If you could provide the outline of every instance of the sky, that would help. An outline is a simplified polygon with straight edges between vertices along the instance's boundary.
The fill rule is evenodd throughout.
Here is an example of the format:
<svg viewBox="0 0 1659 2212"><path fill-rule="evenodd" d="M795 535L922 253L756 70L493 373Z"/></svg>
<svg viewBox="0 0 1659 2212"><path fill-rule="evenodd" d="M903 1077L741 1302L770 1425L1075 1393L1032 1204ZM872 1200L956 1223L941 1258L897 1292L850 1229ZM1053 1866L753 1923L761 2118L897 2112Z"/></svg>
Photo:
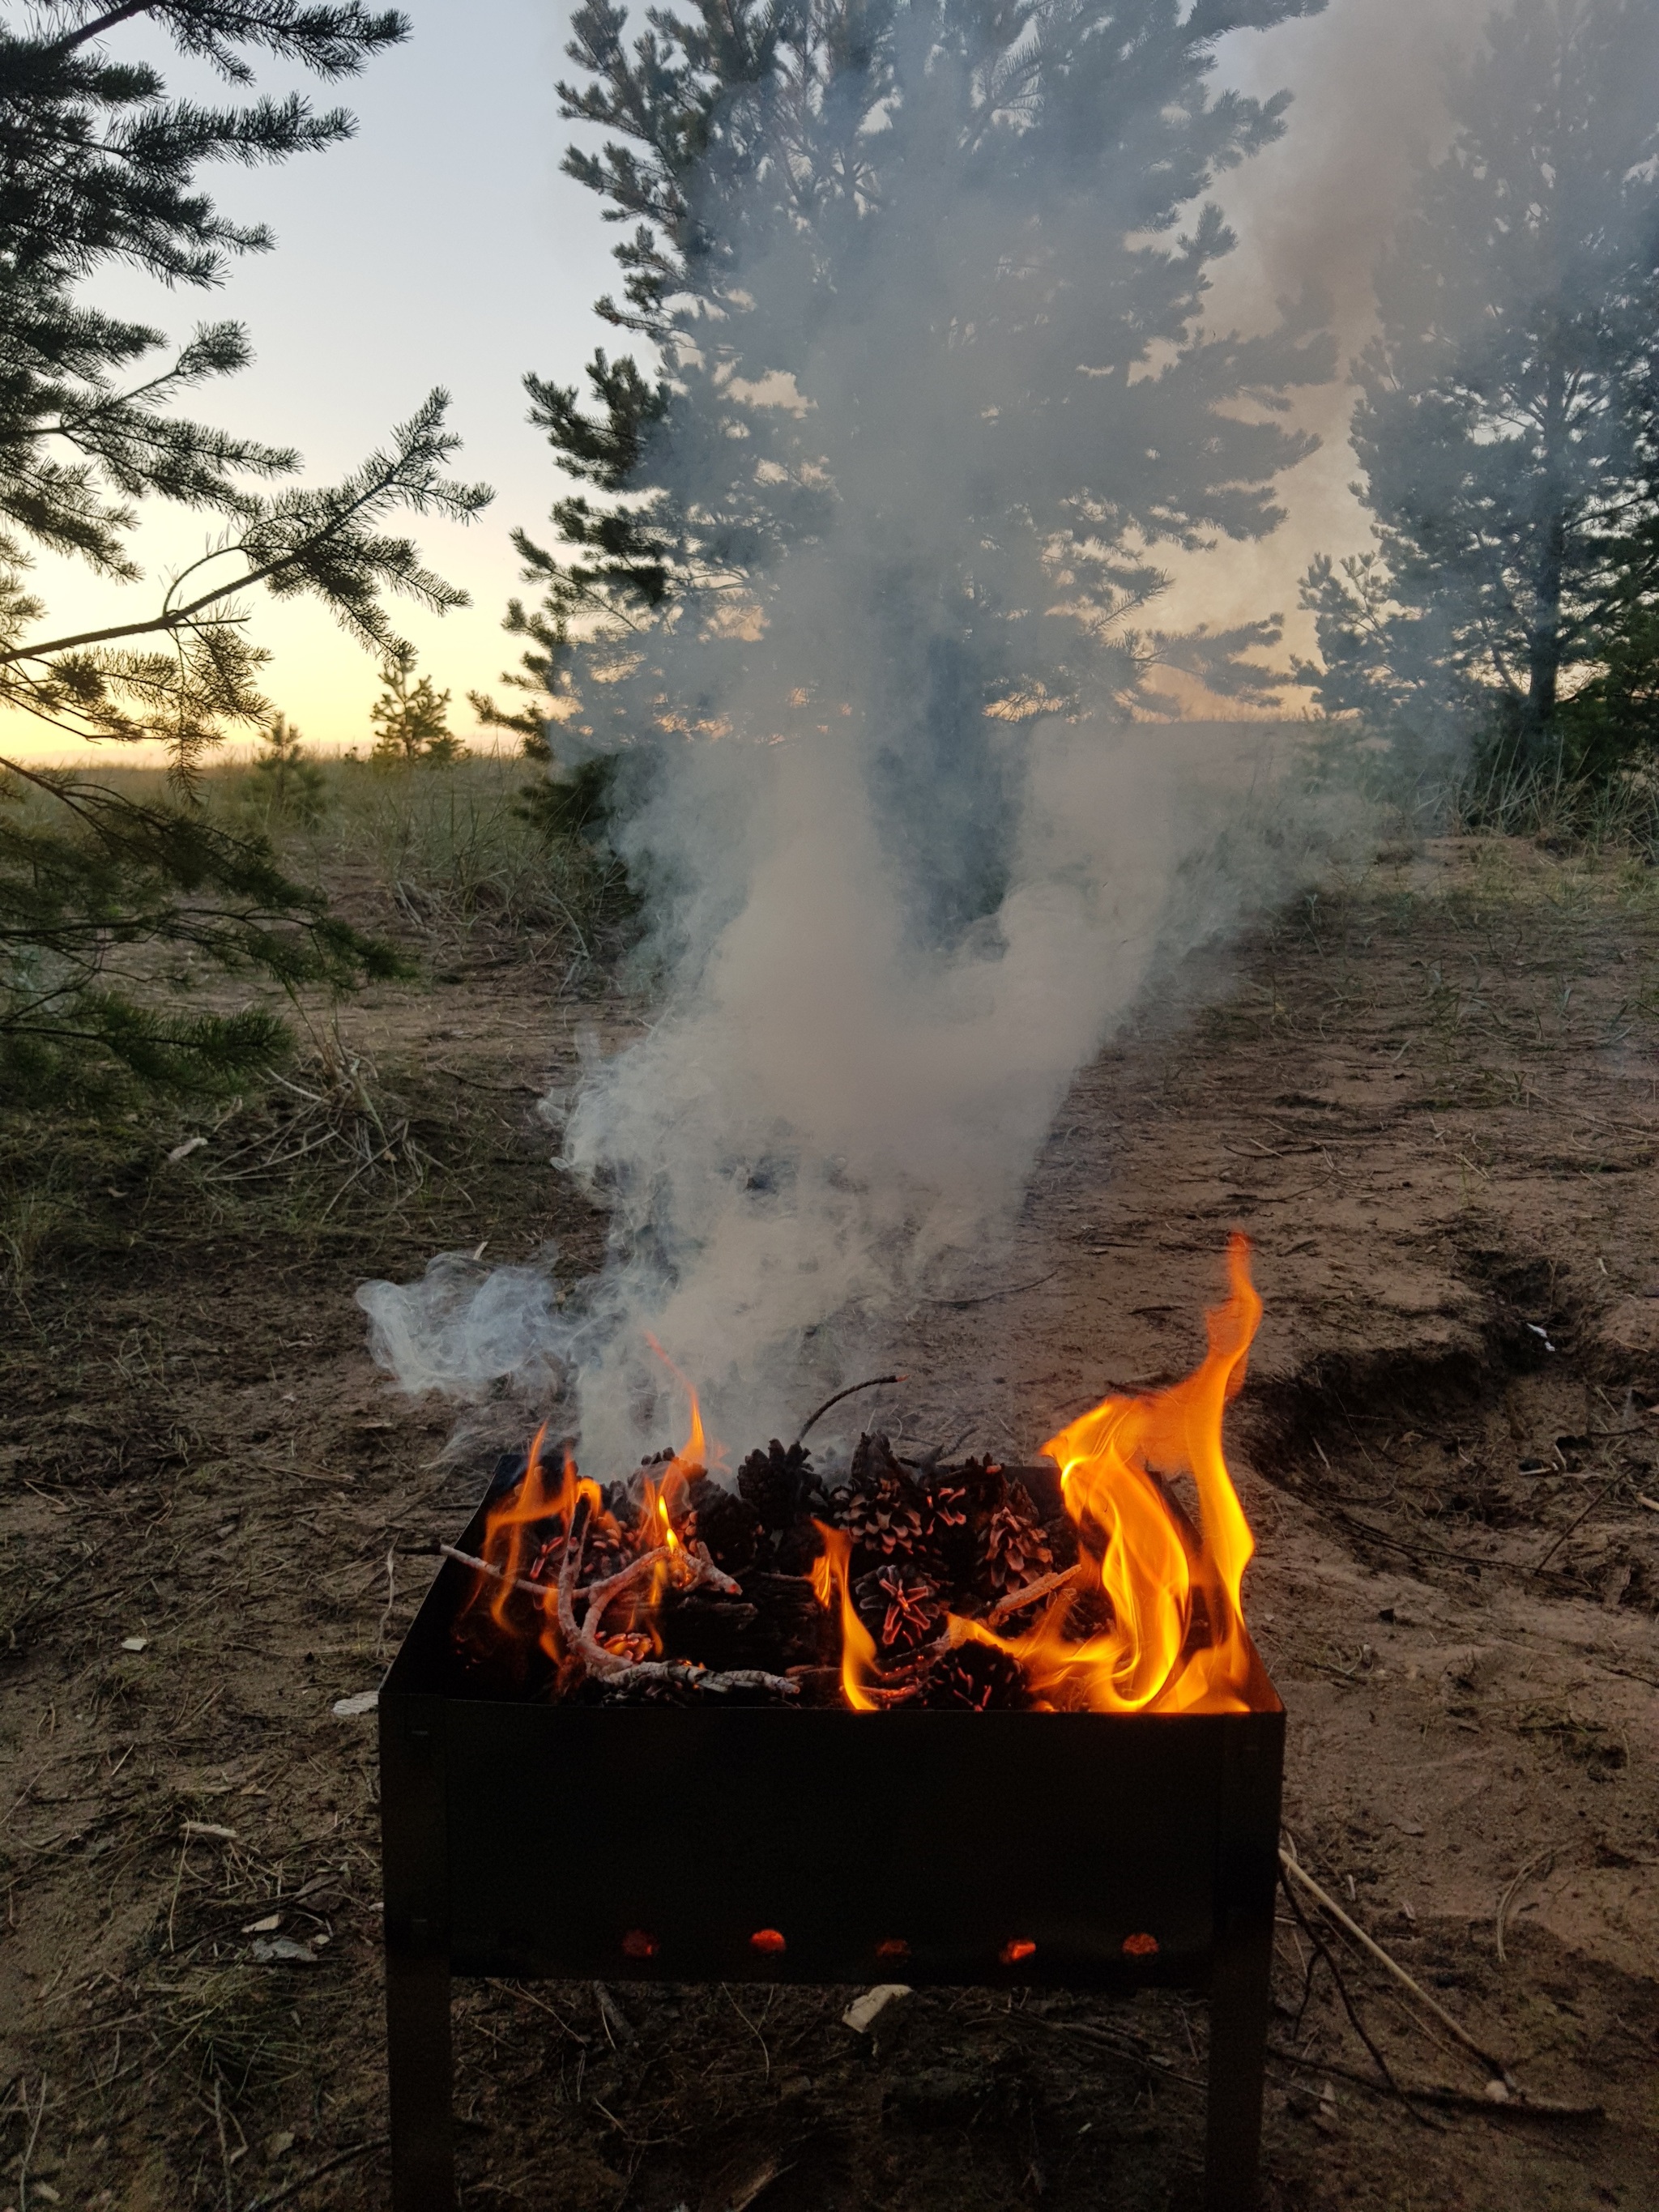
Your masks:
<svg viewBox="0 0 1659 2212"><path fill-rule="evenodd" d="M240 259L217 292L173 291L115 273L97 280L99 304L152 321L182 339L198 320L231 317L248 325L257 356L251 369L197 398L198 415L302 450L308 480L327 482L358 463L437 384L453 393L452 422L465 440L457 472L495 485L495 502L470 527L422 524L417 533L428 563L471 593L473 605L439 620L398 605L394 614L439 689L452 691L451 726L473 733L467 690L494 688L517 650L499 628L507 597L519 588L512 528L539 533L559 484L544 439L526 423L525 372L574 383L596 344L617 347L590 303L617 282L599 203L558 168L571 130L557 114L568 0L404 0L414 35L338 88L267 71L261 89L305 88L319 107L342 101L359 118L350 144L265 170L214 169L203 178L227 214L270 224L276 251ZM1289 85L1297 94L1286 137L1231 180L1222 194L1242 240L1214 298L1218 325L1260 323L1274 295L1311 276L1332 291L1346 359L1365 336L1370 269L1397 207L1413 147L1434 149L1440 54L1486 12L1466 0L1335 0L1322 17L1225 41L1222 73L1251 92ZM1309 398L1298 412L1328 442L1284 483L1287 524L1264 544L1224 548L1186 565L1159 622L1228 622L1277 608L1294 617L1297 580L1314 550L1361 550L1367 539L1343 432L1349 398L1339 385ZM259 606L255 635L275 655L262 687L313 744L367 744L378 670L315 603ZM155 581L116 592L67 562L46 559L35 573L55 629L131 617L158 595ZM199 556L210 536L200 518L155 509L136 542L152 580ZM223 89L148 32L119 32L111 51L157 59L174 89L222 99ZM9 726L3 741L39 758L64 757L64 741Z"/></svg>

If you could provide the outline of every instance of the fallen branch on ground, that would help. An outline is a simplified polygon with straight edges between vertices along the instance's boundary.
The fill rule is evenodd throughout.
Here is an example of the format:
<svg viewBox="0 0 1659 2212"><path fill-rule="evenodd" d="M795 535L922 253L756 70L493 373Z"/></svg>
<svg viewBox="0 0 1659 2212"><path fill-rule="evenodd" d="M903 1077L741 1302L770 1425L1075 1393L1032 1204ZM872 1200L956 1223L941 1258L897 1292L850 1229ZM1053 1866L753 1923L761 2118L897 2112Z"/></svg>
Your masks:
<svg viewBox="0 0 1659 2212"><path fill-rule="evenodd" d="M1429 2124L1414 2107L1382 2055L1361 2021L1336 1962L1325 1942L1305 1916L1285 1872L1281 1869L1281 1885L1298 1924L1328 1970L1342 2007L1352 2027L1378 2069L1382 2086L1397 2097L1419 2124ZM1310 1969L1307 1983L1312 1981Z"/></svg>
<svg viewBox="0 0 1659 2212"><path fill-rule="evenodd" d="M1623 1476L1615 1476L1605 1483L1568 1526L1559 1534L1531 1568L1530 1572L1534 1575L1541 1572L1548 1562L1590 1515L1602 1504L1623 1480Z"/></svg>
<svg viewBox="0 0 1659 2212"><path fill-rule="evenodd" d="M1443 2108L1476 2112L1490 2116L1516 2114L1560 2120L1587 2121L1604 2118L1604 2109L1600 2104L1578 2104L1531 2097L1522 2092L1508 2092L1502 2097L1436 2084L1401 2086L1402 2095L1420 2103ZM1268 2057L1300 2070L1334 2076L1379 2094L1387 2094L1387 2086L1370 2075L1333 2062L1306 2057L1269 2042L1266 2049Z"/></svg>
<svg viewBox="0 0 1659 2212"><path fill-rule="evenodd" d="M982 2015L1004 2028L1010 2025L1065 2033L1097 2045L1118 2057L1158 2070L1164 2080L1204 2093L1207 2086L1204 2081L1179 2071L1176 2062L1153 2048L1144 2038L1130 2029L1111 2029L1097 2023L1054 2018L1028 2012Z"/></svg>
<svg viewBox="0 0 1659 2212"><path fill-rule="evenodd" d="M274 2208L288 2202L313 2183L359 2158L387 2147L390 2137L382 2136L344 2150L299 2176L275 2191L255 2200L246 2208L246 2212L274 2212Z"/></svg>
<svg viewBox="0 0 1659 2212"><path fill-rule="evenodd" d="M955 1310L965 1310L1032 1289L1049 1281L1060 1270L1055 1267L1042 1275L1020 1283L1005 1285L978 1294L960 1297L943 1296L927 1296L925 1302Z"/></svg>
<svg viewBox="0 0 1659 2212"><path fill-rule="evenodd" d="M1474 2037L1427 1992L1415 1978L1346 1913L1289 1851L1281 1847L1279 1854L1281 1868L1311 1895L1331 1918L1417 1998L1481 2064L1513 2095L1517 2094L1506 2063L1482 2046Z"/></svg>

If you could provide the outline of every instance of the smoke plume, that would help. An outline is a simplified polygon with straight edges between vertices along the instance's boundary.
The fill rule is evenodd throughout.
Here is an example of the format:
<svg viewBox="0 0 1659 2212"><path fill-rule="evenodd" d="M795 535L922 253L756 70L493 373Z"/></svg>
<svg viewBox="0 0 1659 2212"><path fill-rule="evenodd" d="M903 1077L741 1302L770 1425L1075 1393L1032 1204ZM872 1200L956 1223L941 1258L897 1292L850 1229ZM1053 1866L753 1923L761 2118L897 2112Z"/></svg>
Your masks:
<svg viewBox="0 0 1659 2212"><path fill-rule="evenodd" d="M1316 303L1292 303L1275 326L1220 340L1198 334L1207 265L1227 245L1199 205L1212 167L1273 137L1273 113L1245 108L1224 130L1181 102L1201 76L1166 24L1170 70L1117 71L1089 143L1058 98L1008 94L1010 122L957 129L933 48L902 52L864 134L856 224L781 220L749 198L716 306L687 309L665 344L686 402L662 467L684 514L741 512L769 553L754 573L643 634L610 634L588 653L577 715L555 732L643 763L619 842L649 901L659 1008L641 1041L586 1066L574 1100L558 1105L567 1165L611 1206L611 1257L599 1279L556 1288L544 1273L438 1261L420 1284L364 1287L376 1353L407 1388L554 1396L591 1472L623 1469L672 1430L653 1337L702 1390L712 1432L738 1446L791 1430L815 1395L852 1377L916 1297L993 1281L1034 1159L1071 1079L1152 985L1304 866L1310 833L1247 729L1146 721L1161 665L1192 668L1244 699L1269 696L1255 653L1273 630L1161 639L1136 625L1164 583L1155 549L1267 532L1278 476L1309 448L1279 428L1279 394L1332 372Z"/></svg>

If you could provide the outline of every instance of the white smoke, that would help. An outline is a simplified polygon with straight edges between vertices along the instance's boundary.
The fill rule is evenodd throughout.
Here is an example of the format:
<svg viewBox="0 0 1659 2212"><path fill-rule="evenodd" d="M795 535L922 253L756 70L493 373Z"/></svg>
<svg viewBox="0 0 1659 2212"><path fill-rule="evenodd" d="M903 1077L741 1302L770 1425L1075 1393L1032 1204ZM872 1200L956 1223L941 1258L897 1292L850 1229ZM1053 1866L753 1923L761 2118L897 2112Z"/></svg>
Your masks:
<svg viewBox="0 0 1659 2212"><path fill-rule="evenodd" d="M712 1432L743 1448L795 1425L815 1397L882 1357L885 1330L921 1291L970 1291L994 1282L1027 1176L1069 1082L1154 980L1307 866L1312 816L1291 831L1288 794L1261 759L1264 732L1212 726L1105 727L1054 719L1035 734L1012 878L993 927L946 955L919 949L875 827L856 747L775 747L757 759L735 747L687 748L639 836L661 837L666 820L700 825L709 842L695 854L720 883L705 936L682 960L692 980L672 995L642 1041L587 1068L565 1129L568 1166L614 1203L612 1258L603 1277L561 1308L545 1273L436 1260L422 1283L365 1286L376 1355L407 1388L475 1396L501 1378L544 1401L562 1374L573 1390L565 1419L595 1472L615 1472L678 1434L647 1334L699 1384Z"/></svg>
<svg viewBox="0 0 1659 2212"><path fill-rule="evenodd" d="M853 1377L917 1296L994 1280L1037 1150L1073 1075L1179 957L1287 885L1307 860L1289 784L1261 769L1266 729L1131 722L1121 713L1122 650L1077 617L1078 571L1096 559L1135 586L1146 542L1124 549L1103 509L1073 520L1069 554L1042 520L1093 467L1127 513L1168 514L1170 535L1196 540L1170 487L1206 402L1180 377L1129 372L1121 301L1146 279L1137 243L1147 150L1136 133L1079 189L1022 157L971 195L924 164L887 177L884 227L826 316L797 234L770 234L750 266L741 311L696 341L738 346L749 416L734 431L794 484L832 486L834 511L769 569L749 622L662 629L607 672L606 714L635 744L671 720L623 849L650 884L662 997L648 1034L611 1060L589 1062L564 1127L567 1165L611 1206L611 1256L600 1279L580 1285L441 1260L420 1285L365 1286L375 1354L408 1387L477 1395L505 1382L544 1401L562 1376L584 1466L603 1477L670 1438L651 1335L702 1390L711 1431L738 1450L793 1429L816 1396ZM1052 713L1029 682L1006 720L972 714L943 745L935 707L954 665L971 690L976 641L963 604L991 609L1031 669L1065 667L1071 695ZM1253 528L1247 462L1194 508ZM1104 422L1109 451L1079 460L1079 425ZM687 466L729 467L730 442Z"/></svg>

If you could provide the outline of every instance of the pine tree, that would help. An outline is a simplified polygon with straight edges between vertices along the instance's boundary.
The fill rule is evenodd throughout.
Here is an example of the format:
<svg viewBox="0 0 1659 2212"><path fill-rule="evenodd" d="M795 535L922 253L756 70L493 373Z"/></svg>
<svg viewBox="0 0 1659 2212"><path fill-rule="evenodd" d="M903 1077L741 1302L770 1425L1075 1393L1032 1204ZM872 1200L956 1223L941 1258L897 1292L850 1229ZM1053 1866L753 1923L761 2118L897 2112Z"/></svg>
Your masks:
<svg viewBox="0 0 1659 2212"><path fill-rule="evenodd" d="M1623 608L1642 607L1659 579L1649 526L1659 483L1650 414L1659 215L1659 17L1647 0L1522 0L1489 22L1483 47L1452 85L1453 145L1420 175L1409 213L1376 277L1380 332L1358 361L1353 433L1377 550L1339 564L1322 556L1307 572L1302 603L1315 613L1321 659L1300 672L1328 713L1362 712L1378 723L1442 742L1485 730L1535 761L1556 732L1562 699L1605 654Z"/></svg>
<svg viewBox="0 0 1659 2212"><path fill-rule="evenodd" d="M572 19L580 82L560 87L567 114L609 133L598 152L573 148L564 166L633 231L617 251L624 291L597 312L647 344L655 366L597 353L581 391L528 377L532 416L578 489L553 508L558 549L516 538L538 606L510 605L506 628L526 640L518 712L479 711L526 733L551 714L556 747L578 754L641 744L645 728L695 732L738 668L764 662L767 593L781 564L861 518L842 572L868 578L868 653L885 665L918 748L889 760L885 809L919 882L946 842L965 850L966 902L941 878L928 894L945 929L994 902L1018 724L1050 708L1142 699L1155 669L1177 665L1234 696L1265 696L1270 679L1248 655L1278 635L1272 623L1181 639L1144 628L1145 611L1169 582L1155 548L1260 536L1277 525L1274 481L1313 444L1277 422L1288 388L1330 374L1317 303L1296 302L1265 337L1211 332L1202 320L1211 265L1233 242L1217 210L1199 204L1211 179L1279 134L1285 101L1207 96L1217 38L1315 10L1321 0L837 0L807 9L751 0L702 0L686 19L656 13L630 45L622 7L586 0ZM685 700L652 704L653 639L701 636L707 673ZM930 537L933 491L964 487L950 533ZM936 482L920 485L899 466L908 448L937 455ZM948 786L966 810L939 836L937 796ZM888 484L860 472L866 452L894 471Z"/></svg>
<svg viewBox="0 0 1659 2212"><path fill-rule="evenodd" d="M416 656L413 647L404 643L390 653L383 667L383 691L369 712L378 733L370 758L383 766L409 766L417 762L446 765L462 757L465 749L447 729L447 714L450 692L435 693L428 676L411 683Z"/></svg>
<svg viewBox="0 0 1659 2212"><path fill-rule="evenodd" d="M261 750L253 763L253 773L262 787L270 817L311 825L320 820L325 809L326 780L323 771L306 750L301 732L279 712L259 734Z"/></svg>
<svg viewBox="0 0 1659 2212"><path fill-rule="evenodd" d="M292 983L309 977L341 983L387 957L328 917L324 902L283 879L263 842L216 830L191 802L191 778L204 753L232 730L264 726L270 712L257 685L265 654L246 635L248 594L311 595L380 655L400 645L382 600L392 590L439 612L466 603L387 522L399 511L468 520L489 495L451 477L446 394L435 391L357 471L332 488L300 487L292 449L225 433L174 411L188 392L246 362L249 340L238 325L210 322L158 366L164 333L88 301L86 285L110 268L139 271L171 287L216 285L232 255L270 247L269 232L227 220L196 180L206 161L269 162L340 143L356 126L343 109L318 113L298 94L216 107L171 96L155 67L119 59L109 42L126 25L146 18L236 88L251 84L256 53L337 79L408 34L404 16L339 0L131 0L113 9L60 0L0 29L0 707L74 740L165 740L179 788L168 805L139 805L89 778L6 762L0 828L0 1072L9 1091L94 1089L127 1078L168 1084L239 1080L271 1054L281 1030L264 1018L237 1026L147 1012L112 977L109 947L187 939L211 957ZM212 546L145 606L113 602L107 620L54 631L27 574L36 549L78 558L113 587L140 583L129 542L139 501L158 497L211 519Z"/></svg>

